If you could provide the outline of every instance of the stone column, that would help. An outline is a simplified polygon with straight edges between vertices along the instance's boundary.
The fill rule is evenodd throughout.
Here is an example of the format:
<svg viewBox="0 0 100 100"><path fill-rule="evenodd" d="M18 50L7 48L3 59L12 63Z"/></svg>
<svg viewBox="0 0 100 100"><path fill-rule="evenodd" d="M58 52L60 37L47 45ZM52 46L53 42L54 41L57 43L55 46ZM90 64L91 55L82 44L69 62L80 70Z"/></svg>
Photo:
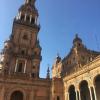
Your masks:
<svg viewBox="0 0 100 100"><path fill-rule="evenodd" d="M65 100L67 100L67 94L65 90Z"/></svg>
<svg viewBox="0 0 100 100"><path fill-rule="evenodd" d="M91 100L93 100L92 94L91 87L89 87L90 96Z"/></svg>
<svg viewBox="0 0 100 100"><path fill-rule="evenodd" d="M69 92L67 92L67 100L70 100L69 96Z"/></svg>
<svg viewBox="0 0 100 100"><path fill-rule="evenodd" d="M32 15L30 15L30 24L32 20Z"/></svg>
<svg viewBox="0 0 100 100"><path fill-rule="evenodd" d="M18 62L18 58L16 61L15 69L15 73L17 70Z"/></svg>
<svg viewBox="0 0 100 100"><path fill-rule="evenodd" d="M21 12L19 12L19 19L21 19Z"/></svg>
<svg viewBox="0 0 100 100"><path fill-rule="evenodd" d="M26 70L27 60L25 60L24 72L25 74Z"/></svg>
<svg viewBox="0 0 100 100"><path fill-rule="evenodd" d="M35 17L35 24L37 24L37 17Z"/></svg>
<svg viewBox="0 0 100 100"><path fill-rule="evenodd" d="M93 84L93 88L95 99L96 100L97 100L97 96L95 86Z"/></svg>
<svg viewBox="0 0 100 100"><path fill-rule="evenodd" d="M27 14L25 14L24 22L25 21L26 21Z"/></svg>
<svg viewBox="0 0 100 100"><path fill-rule="evenodd" d="M80 91L76 90L76 100L80 100L79 97L79 92Z"/></svg>
<svg viewBox="0 0 100 100"><path fill-rule="evenodd" d="M79 100L81 100L81 95L80 90L78 90L79 94Z"/></svg>

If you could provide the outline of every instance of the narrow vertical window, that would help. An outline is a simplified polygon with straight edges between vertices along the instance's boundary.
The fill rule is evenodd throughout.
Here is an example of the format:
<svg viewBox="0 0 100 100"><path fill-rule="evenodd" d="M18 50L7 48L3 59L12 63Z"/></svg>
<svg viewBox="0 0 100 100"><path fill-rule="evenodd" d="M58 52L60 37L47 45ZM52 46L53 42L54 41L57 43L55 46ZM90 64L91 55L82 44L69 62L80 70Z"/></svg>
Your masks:
<svg viewBox="0 0 100 100"><path fill-rule="evenodd" d="M23 64L21 63L18 64L18 69L17 70L18 72L22 72L23 66Z"/></svg>

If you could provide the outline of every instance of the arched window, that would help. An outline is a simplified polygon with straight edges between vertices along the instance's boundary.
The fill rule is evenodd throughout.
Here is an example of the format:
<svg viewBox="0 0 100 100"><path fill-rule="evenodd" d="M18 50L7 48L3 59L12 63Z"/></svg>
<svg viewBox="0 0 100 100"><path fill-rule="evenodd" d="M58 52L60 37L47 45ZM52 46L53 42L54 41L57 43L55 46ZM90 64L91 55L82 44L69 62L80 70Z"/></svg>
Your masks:
<svg viewBox="0 0 100 100"><path fill-rule="evenodd" d="M10 100L23 100L23 93L19 91L16 91L12 93Z"/></svg>

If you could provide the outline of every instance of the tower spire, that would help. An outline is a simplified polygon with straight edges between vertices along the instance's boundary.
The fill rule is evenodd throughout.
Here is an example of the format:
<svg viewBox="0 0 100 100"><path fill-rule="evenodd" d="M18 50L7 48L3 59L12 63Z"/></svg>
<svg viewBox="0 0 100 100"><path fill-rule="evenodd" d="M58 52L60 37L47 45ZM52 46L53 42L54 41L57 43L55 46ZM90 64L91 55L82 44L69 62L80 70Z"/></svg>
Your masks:
<svg viewBox="0 0 100 100"><path fill-rule="evenodd" d="M25 3L28 4L34 5L34 4L36 0L25 0Z"/></svg>
<svg viewBox="0 0 100 100"><path fill-rule="evenodd" d="M48 64L47 75L47 79L51 78L50 77L50 71L49 66Z"/></svg>
<svg viewBox="0 0 100 100"><path fill-rule="evenodd" d="M37 0L25 0L25 4L22 5L19 9L18 14L15 19L14 21L19 24L22 24L27 25L32 27L32 26L37 28L39 31L40 27L40 26L38 22L38 12L35 6L35 1Z"/></svg>

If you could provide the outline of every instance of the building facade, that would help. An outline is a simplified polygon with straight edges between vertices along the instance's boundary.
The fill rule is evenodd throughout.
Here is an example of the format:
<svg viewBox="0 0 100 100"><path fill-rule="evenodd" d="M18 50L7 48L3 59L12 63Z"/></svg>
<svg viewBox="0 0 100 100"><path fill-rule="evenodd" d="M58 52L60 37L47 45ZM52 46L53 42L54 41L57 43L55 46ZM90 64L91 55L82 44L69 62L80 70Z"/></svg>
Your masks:
<svg viewBox="0 0 100 100"><path fill-rule="evenodd" d="M40 28L40 26L38 22L38 12L35 6L35 1L37 0L25 0L25 3L19 8L18 15L14 18L12 32L10 36L9 40L5 41L4 45L4 49L2 51L0 55L0 100L100 100L100 94L99 96L100 90L100 52L93 51L86 48L82 42L82 40L76 35L74 40L73 41L73 46L70 52L65 58L61 59L62 58L58 55L52 67L52 78L50 78L50 72L48 67L47 73L47 77L45 78L40 78L39 76L40 68L40 64L42 59L41 52L42 49L39 42L38 35Z"/></svg>

